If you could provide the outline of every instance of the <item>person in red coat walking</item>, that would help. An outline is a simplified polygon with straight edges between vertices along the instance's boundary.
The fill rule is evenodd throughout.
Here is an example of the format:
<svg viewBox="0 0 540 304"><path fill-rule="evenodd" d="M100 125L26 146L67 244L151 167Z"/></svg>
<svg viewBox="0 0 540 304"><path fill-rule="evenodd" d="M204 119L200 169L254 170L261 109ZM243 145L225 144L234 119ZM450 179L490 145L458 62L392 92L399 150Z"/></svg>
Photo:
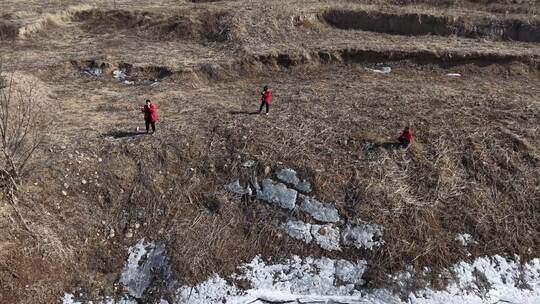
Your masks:
<svg viewBox="0 0 540 304"><path fill-rule="evenodd" d="M261 113L263 109L264 106L266 106L266 113L264 114L268 115L269 111L269 107L272 95L272 91L270 90L268 86L264 86L263 92L261 94L261 104L258 113Z"/></svg>
<svg viewBox="0 0 540 304"><path fill-rule="evenodd" d="M144 113L144 116L146 128L146 132L149 133L150 125L152 128L152 133L154 133L156 129L155 124L157 120L157 116L156 109L155 105L149 100L146 100L146 105L142 106L140 109L141 112Z"/></svg>
<svg viewBox="0 0 540 304"><path fill-rule="evenodd" d="M400 135L399 140L399 141L401 145L403 148L407 148L412 142L412 138L413 138L412 132L408 126L403 130L401 137Z"/></svg>

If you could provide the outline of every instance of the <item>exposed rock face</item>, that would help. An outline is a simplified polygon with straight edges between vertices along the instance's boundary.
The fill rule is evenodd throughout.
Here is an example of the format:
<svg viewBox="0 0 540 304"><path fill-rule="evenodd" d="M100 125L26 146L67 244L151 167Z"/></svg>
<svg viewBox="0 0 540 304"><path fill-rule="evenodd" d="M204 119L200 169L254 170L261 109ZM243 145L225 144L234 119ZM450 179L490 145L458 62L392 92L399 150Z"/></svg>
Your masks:
<svg viewBox="0 0 540 304"><path fill-rule="evenodd" d="M226 190L239 195L251 195L252 193L252 191L249 185L245 188L241 186L239 180L237 180L224 186Z"/></svg>
<svg viewBox="0 0 540 304"><path fill-rule="evenodd" d="M331 251L335 250L339 251L341 250L340 243L340 235L339 228L335 227L331 224L325 225L312 225L311 229L311 233L314 238L316 243L323 249Z"/></svg>
<svg viewBox="0 0 540 304"><path fill-rule="evenodd" d="M278 172L277 177L280 181L293 185L296 189L302 192L307 193L311 192L311 185L309 181L303 180L302 181L298 178L297 173L295 170L288 168L284 169L283 169Z"/></svg>
<svg viewBox="0 0 540 304"><path fill-rule="evenodd" d="M261 191L257 193L257 198L279 206L279 207L291 210L295 208L297 195L297 190L287 188L284 184L280 183L275 183L270 179L264 179L262 182L262 187Z"/></svg>
<svg viewBox="0 0 540 304"><path fill-rule="evenodd" d="M295 170L287 168L288 169L283 169L279 171L277 175L278 179L286 183L288 183L296 186L300 181Z"/></svg>
<svg viewBox="0 0 540 304"><path fill-rule="evenodd" d="M283 225L283 227L290 236L299 240L301 240L306 243L310 243L311 242L313 238L311 234L311 224L307 223L305 223L302 221L289 221Z"/></svg>
<svg viewBox="0 0 540 304"><path fill-rule="evenodd" d="M312 189L311 188L311 183L309 181L303 180L294 187L300 191L306 193L310 193Z"/></svg>
<svg viewBox="0 0 540 304"><path fill-rule="evenodd" d="M129 295L135 298L141 298L146 290L151 284L153 279L157 276L164 280L168 280L170 277L170 268L167 264L165 253L165 249L163 245L155 245L154 242L145 243L143 239L129 249L129 254L127 262L122 271L121 275L120 282L127 286Z"/></svg>
<svg viewBox="0 0 540 304"><path fill-rule="evenodd" d="M363 223L356 226L348 225L342 232L341 237L343 245L349 246L353 246L359 249L364 248L368 249L372 249L383 244L385 242L382 240L383 232L383 228L377 225L371 224Z"/></svg>
<svg viewBox="0 0 540 304"><path fill-rule="evenodd" d="M300 206L300 210L304 211L310 215L315 219L322 222L327 222L334 223L339 221L340 217L338 212L334 205L330 204L324 204L320 202L313 198L302 195L303 201Z"/></svg>

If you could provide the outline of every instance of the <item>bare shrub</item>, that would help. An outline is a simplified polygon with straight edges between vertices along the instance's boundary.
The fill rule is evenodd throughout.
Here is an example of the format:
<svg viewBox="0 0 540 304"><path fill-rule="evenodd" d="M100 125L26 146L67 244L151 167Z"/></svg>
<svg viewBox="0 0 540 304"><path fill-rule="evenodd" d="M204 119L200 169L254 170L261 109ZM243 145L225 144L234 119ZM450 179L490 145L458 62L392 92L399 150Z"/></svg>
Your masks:
<svg viewBox="0 0 540 304"><path fill-rule="evenodd" d="M11 73L5 73L0 62L0 157L0 176L3 186L11 190L16 189L24 172L26 165L38 147L42 143L45 132L44 104L38 97L39 87L32 81L28 81Z"/></svg>

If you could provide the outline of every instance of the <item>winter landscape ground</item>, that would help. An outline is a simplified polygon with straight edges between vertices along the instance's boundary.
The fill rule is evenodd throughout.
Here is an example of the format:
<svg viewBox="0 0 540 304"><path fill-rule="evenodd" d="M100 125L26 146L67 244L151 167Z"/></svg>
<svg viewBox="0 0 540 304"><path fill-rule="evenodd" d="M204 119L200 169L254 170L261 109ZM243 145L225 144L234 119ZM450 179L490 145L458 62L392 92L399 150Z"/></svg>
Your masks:
<svg viewBox="0 0 540 304"><path fill-rule="evenodd" d="M540 2L532 0L253 0L59 1L5 0L0 2L0 89L4 95L12 88L14 103L4 108L5 97L0 98L0 118L24 112L0 126L22 135L16 127L33 116L30 136L20 138L20 150L0 132L1 151L0 254L0 303L424 303L540 303ZM149 98L157 106L157 133L144 135L144 120L138 108ZM269 85L273 93L269 116L257 114L262 86ZM410 125L415 139L407 149L396 147L397 138L404 127ZM26 160L21 153L37 137L39 144L15 175L11 159ZM35 102L24 108L15 103L30 92Z"/></svg>

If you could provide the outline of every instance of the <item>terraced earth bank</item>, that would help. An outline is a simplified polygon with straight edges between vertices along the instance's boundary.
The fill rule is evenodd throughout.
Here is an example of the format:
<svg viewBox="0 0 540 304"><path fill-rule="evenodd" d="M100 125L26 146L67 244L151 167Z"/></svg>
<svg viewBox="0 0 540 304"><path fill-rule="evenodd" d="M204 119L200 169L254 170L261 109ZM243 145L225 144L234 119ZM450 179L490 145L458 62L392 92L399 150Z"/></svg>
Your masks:
<svg viewBox="0 0 540 304"><path fill-rule="evenodd" d="M16 179L11 179L5 154L2 158L0 220L0 303L533 303L540 302L540 152L538 123L540 116L540 6L534 1L316 1L310 0L268 1L26 1L6 0L0 11L0 88L5 97L31 91L37 103L27 113L39 113L40 128L34 130L42 141ZM147 136L140 107L149 98L157 105L157 133ZM258 114L262 87L268 84L273 93L269 115ZM406 125L412 129L414 141L406 150L396 140ZM0 118L8 111L23 111L16 104L0 109ZM9 121L12 127L28 118L24 115ZM8 139L0 144L14 147Z"/></svg>

